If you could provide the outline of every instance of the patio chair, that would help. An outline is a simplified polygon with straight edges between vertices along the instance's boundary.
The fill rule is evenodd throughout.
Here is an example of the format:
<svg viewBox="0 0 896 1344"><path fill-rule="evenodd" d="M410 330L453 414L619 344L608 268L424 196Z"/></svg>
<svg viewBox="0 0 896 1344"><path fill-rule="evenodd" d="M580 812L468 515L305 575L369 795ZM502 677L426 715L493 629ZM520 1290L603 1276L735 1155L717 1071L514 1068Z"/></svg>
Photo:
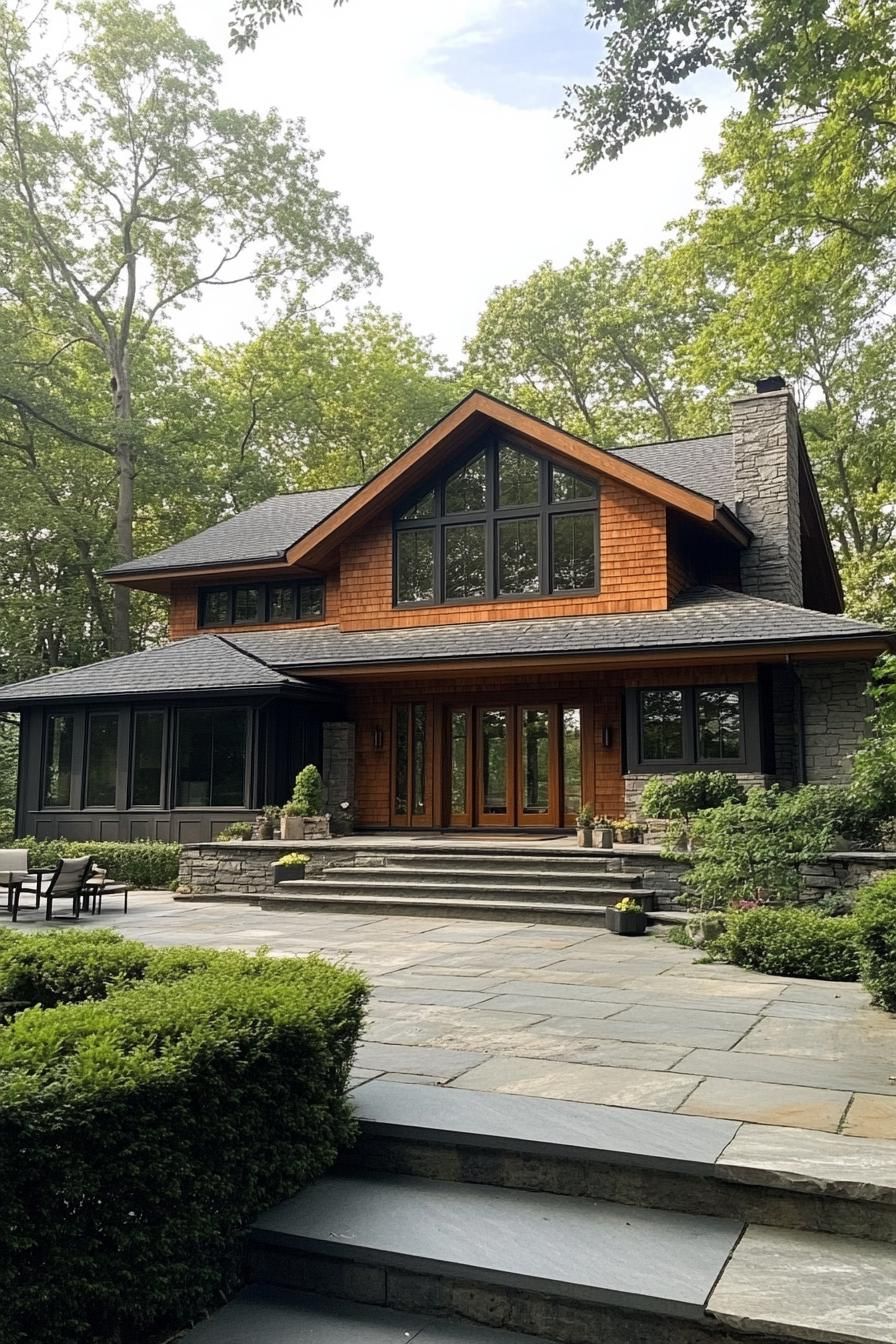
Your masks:
<svg viewBox="0 0 896 1344"><path fill-rule="evenodd" d="M21 893L43 895L46 905L45 919L49 921L53 916L54 900L72 901L72 914L55 918L79 920L88 877L92 867L92 857L88 855L76 858L60 859L46 885L41 887L41 874L36 874L34 879L21 884L20 889L14 890L12 920L16 922Z"/></svg>
<svg viewBox="0 0 896 1344"><path fill-rule="evenodd" d="M90 899L90 914L102 914L102 903L104 896L115 895L123 895L123 914L128 912L128 898L130 887L128 883L108 882L106 869L100 868L94 868L85 885L85 893Z"/></svg>
<svg viewBox="0 0 896 1344"><path fill-rule="evenodd" d="M29 854L27 849L0 849L0 887L7 887L13 874L27 873L29 869ZM35 900L34 909L39 906L40 894L38 890L35 894ZM9 894L8 904L12 906L12 893Z"/></svg>

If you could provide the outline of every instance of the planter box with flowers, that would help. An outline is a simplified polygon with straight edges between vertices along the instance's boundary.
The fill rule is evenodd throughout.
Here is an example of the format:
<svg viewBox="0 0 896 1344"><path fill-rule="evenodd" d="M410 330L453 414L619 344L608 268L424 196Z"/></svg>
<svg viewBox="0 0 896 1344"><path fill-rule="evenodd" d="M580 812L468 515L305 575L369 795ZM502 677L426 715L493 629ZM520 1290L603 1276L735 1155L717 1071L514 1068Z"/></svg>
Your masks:
<svg viewBox="0 0 896 1344"><path fill-rule="evenodd" d="M306 866L310 861L310 856L300 853L290 853L283 856L272 864L273 879L275 885L287 881L296 881L304 879Z"/></svg>
<svg viewBox="0 0 896 1344"><path fill-rule="evenodd" d="M603 849L612 847L613 839L612 827L605 817L595 817L594 810L591 804L584 804L576 817L577 844L581 847L595 847Z"/></svg>
<svg viewBox="0 0 896 1344"><path fill-rule="evenodd" d="M329 837L329 819L322 814L323 782L316 766L308 765L297 775L291 799L280 810L280 836L284 841L325 839Z"/></svg>
<svg viewBox="0 0 896 1344"><path fill-rule="evenodd" d="M608 931L617 935L630 936L641 935L645 933L647 920L644 911L638 902L631 898L626 897L614 906L606 907L606 926Z"/></svg>

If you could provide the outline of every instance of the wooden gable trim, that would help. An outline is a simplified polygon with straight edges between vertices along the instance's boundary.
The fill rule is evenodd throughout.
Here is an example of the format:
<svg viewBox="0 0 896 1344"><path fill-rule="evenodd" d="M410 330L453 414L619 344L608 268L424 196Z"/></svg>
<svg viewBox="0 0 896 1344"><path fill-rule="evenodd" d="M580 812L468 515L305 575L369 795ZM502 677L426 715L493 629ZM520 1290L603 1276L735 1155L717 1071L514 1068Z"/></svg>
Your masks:
<svg viewBox="0 0 896 1344"><path fill-rule="evenodd" d="M287 551L287 563L314 566L346 536L422 481L425 473L438 467L450 452L468 442L491 423L497 423L534 447L555 457L559 463L574 470L584 467L610 478L716 528L744 547L749 541L749 533L728 510L712 500L627 461L479 391L472 392L448 414Z"/></svg>

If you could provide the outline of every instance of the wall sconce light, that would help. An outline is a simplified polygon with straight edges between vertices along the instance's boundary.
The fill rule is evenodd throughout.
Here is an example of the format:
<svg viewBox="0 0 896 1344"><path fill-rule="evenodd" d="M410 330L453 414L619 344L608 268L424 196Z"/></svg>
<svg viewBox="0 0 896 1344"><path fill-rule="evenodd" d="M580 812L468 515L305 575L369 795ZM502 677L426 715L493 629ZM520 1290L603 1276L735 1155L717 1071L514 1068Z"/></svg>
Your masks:
<svg viewBox="0 0 896 1344"><path fill-rule="evenodd" d="M373 746L375 751L382 751L384 744L384 734L383 729L380 725L376 725L373 729Z"/></svg>
<svg viewBox="0 0 896 1344"><path fill-rule="evenodd" d="M607 724L602 727L601 734L601 739L603 748L610 749L612 745L612 726Z"/></svg>

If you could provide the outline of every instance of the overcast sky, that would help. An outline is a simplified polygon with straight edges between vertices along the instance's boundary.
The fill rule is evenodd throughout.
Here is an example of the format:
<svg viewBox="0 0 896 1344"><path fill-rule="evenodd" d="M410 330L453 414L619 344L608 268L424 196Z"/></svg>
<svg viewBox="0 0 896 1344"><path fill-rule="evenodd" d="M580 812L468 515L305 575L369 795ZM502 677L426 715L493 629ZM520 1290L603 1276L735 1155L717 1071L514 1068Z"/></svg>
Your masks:
<svg viewBox="0 0 896 1344"><path fill-rule="evenodd" d="M633 147L616 163L578 177L567 154L571 127L555 116L566 83L587 78L599 55L599 37L584 27L585 0L354 0L335 10L328 0L305 0L305 16L266 31L254 52L226 55L223 98L234 105L262 110L274 104L284 116L304 116L312 144L325 152L321 176L349 205L356 230L370 231L384 283L371 295L382 307L401 313L420 334L432 334L440 351L455 360L487 297L497 286L522 280L544 259L562 265L591 239L601 246L621 236L633 250L661 239L664 225L691 206L702 151L713 144L731 97L726 85L713 77L700 89L711 110L688 126ZM221 339L238 338L242 323L259 315L250 293L226 289L205 300L182 319L188 330ZM175 0L184 26L226 52L228 0Z"/></svg>

